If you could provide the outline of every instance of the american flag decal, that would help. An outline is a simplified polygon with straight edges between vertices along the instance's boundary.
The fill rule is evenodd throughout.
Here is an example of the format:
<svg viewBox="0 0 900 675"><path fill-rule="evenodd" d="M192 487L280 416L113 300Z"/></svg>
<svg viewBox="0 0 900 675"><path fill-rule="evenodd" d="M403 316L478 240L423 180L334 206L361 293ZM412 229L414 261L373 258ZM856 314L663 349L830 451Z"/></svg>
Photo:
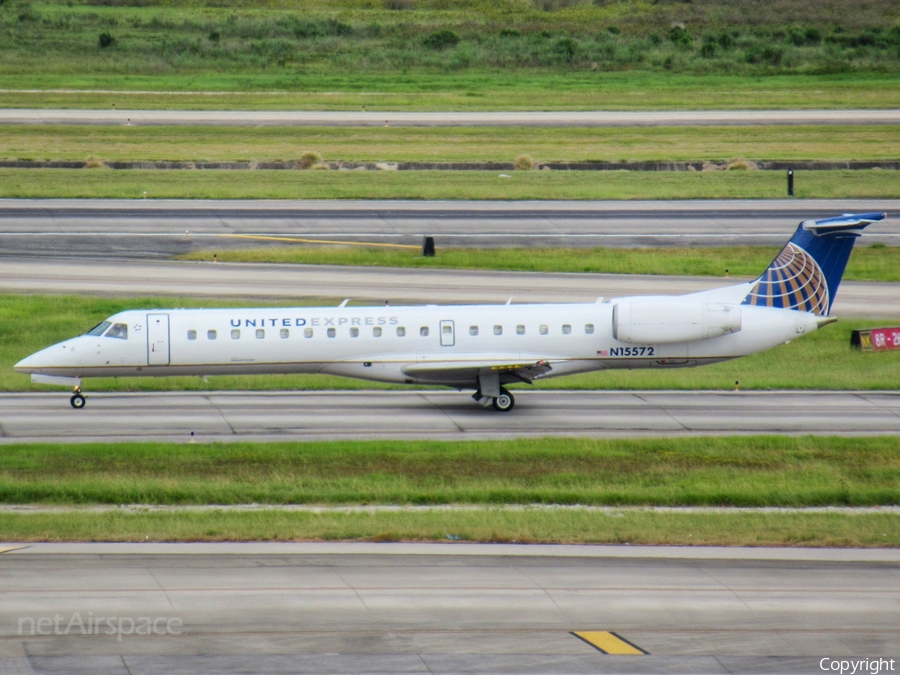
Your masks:
<svg viewBox="0 0 900 675"><path fill-rule="evenodd" d="M599 350L596 352L598 356L607 356L609 355L608 350Z"/></svg>

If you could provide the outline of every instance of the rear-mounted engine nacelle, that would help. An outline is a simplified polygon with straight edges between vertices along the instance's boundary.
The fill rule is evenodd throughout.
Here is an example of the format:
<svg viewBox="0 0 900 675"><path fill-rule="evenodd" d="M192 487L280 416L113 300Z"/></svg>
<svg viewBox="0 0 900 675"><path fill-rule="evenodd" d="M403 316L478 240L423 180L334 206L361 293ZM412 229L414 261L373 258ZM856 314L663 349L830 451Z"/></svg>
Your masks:
<svg viewBox="0 0 900 675"><path fill-rule="evenodd" d="M667 344L709 339L739 332L742 322L740 306L705 302L680 302L674 298L670 301L661 301L657 299L650 301L633 300L617 303L613 309L613 337L622 342L645 344Z"/></svg>

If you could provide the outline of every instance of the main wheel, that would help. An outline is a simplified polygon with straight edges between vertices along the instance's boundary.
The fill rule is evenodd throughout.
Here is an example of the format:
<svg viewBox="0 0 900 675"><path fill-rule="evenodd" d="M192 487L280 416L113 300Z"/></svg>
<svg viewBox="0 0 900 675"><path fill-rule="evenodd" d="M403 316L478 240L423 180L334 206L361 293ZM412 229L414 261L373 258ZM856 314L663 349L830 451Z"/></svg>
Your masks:
<svg viewBox="0 0 900 675"><path fill-rule="evenodd" d="M493 399L493 406L497 411L506 412L510 410L514 407L515 401L513 395L503 388L500 389L500 396Z"/></svg>
<svg viewBox="0 0 900 675"><path fill-rule="evenodd" d="M76 409L80 409L84 407L86 403L85 397L81 393L76 393L71 397L70 402L71 406Z"/></svg>

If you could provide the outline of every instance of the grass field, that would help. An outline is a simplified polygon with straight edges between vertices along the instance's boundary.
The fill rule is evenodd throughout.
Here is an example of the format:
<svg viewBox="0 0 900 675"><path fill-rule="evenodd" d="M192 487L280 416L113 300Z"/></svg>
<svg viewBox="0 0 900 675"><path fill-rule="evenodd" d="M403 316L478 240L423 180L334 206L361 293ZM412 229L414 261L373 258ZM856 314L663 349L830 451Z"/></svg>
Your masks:
<svg viewBox="0 0 900 675"><path fill-rule="evenodd" d="M266 512L244 513L90 513L38 514L0 513L0 540L9 541L296 541L300 540L431 541L453 540L495 542L678 545L851 547L895 547L900 545L900 517L892 514L789 514L773 513L699 514L628 512L606 515L580 511L539 512L535 511L511 512L487 509L471 512L403 513L330 513L322 514Z"/></svg>
<svg viewBox="0 0 900 675"><path fill-rule="evenodd" d="M4 66L0 86L7 88L113 88L172 90L250 90L415 92L420 91L501 92L507 79L532 79L526 90L536 92L539 77L562 80L579 74L595 84L605 73L642 72L664 77L671 75L762 77L783 74L865 77L871 74L900 73L900 11L892 0L872 0L866 3L777 0L762 10L751 0L728 2L591 2L587 0L462 0L359 0L198 3L174 0L14 0L0 5L0 53Z"/></svg>
<svg viewBox="0 0 900 675"><path fill-rule="evenodd" d="M640 172L608 171L515 171L504 175L488 171L243 171L67 169L0 169L0 198L133 198L258 199L435 199L541 200L558 199L720 199L783 198L786 194L785 174L779 171ZM896 171L866 170L798 171L795 192L797 198L900 198L900 182Z"/></svg>
<svg viewBox="0 0 900 675"><path fill-rule="evenodd" d="M297 161L305 151L315 151L325 160L364 161L422 161L426 162L511 161L524 153L537 162L632 161L721 161L738 158L780 160L894 160L900 158L900 127L888 125L849 126L845 125L716 127L560 128L483 127L464 128L378 127L349 128L331 127L180 127L44 125L34 126L0 125L0 159L76 160L265 161Z"/></svg>
<svg viewBox="0 0 900 675"><path fill-rule="evenodd" d="M900 105L900 78L891 73L865 73L825 75L769 75L761 78L730 75L686 75L635 71L621 72L577 72L551 73L523 69L511 72L405 73L324 74L315 78L258 72L252 76L215 74L151 76L72 73L61 75L14 75L0 72L0 106L18 108L57 108L182 109L343 110L595 110L831 108L894 108Z"/></svg>
<svg viewBox="0 0 900 675"><path fill-rule="evenodd" d="M536 382L535 389L732 389L737 379L743 389L795 389L896 390L900 381L900 352L862 353L848 347L852 329L888 324L892 322L847 320L767 352L729 362L699 368L656 371L613 371L580 375ZM0 391L55 390L46 386L32 385L27 376L11 371L12 364L29 354L88 329L107 316L124 309L172 307L255 306L321 304L322 300L290 300L283 303L197 300L186 298L97 298L81 296L0 296ZM322 375L216 376L206 380L191 377L96 379L87 381L86 391L222 390L362 389L404 388Z"/></svg>
<svg viewBox="0 0 900 675"><path fill-rule="evenodd" d="M251 511L147 512L139 508L108 512L0 513L0 541L129 541L314 540L563 542L705 545L900 546L900 518L895 514L672 512L624 509L600 513L577 509L536 509L530 504L815 506L828 505L894 505L900 498L900 450L893 438L733 437L652 440L608 440L552 438L493 442L358 442L197 445L184 444L88 445L8 445L0 457L0 496L3 502L88 506L95 504L190 504L291 503L314 504L472 504L484 508L355 512L342 511L308 512ZM524 504L521 510L503 509L503 504Z"/></svg>
<svg viewBox="0 0 900 675"><path fill-rule="evenodd" d="M219 262L283 263L430 268L504 270L544 272L635 274L724 277L726 269L731 277L753 278L769 265L781 248L776 246L606 248L443 248L439 239L435 257L423 257L419 251L360 246L288 245L272 248L227 249L192 252L179 257L188 260L212 260L214 255ZM855 247L843 279L859 281L900 281L900 248L881 245Z"/></svg>
<svg viewBox="0 0 900 675"><path fill-rule="evenodd" d="M520 439L508 441L370 441L196 444L147 443L131 444L4 445L0 461L0 503L105 504L573 504L652 506L871 506L900 504L900 446L894 437L853 438L760 436L617 440L581 438Z"/></svg>

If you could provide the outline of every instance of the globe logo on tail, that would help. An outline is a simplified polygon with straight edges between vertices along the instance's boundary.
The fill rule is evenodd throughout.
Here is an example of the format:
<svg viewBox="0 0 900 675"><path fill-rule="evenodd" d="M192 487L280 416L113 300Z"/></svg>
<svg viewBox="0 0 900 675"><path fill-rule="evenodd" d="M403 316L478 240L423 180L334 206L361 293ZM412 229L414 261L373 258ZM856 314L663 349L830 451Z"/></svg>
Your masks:
<svg viewBox="0 0 900 675"><path fill-rule="evenodd" d="M830 304L828 287L824 273L815 259L799 246L791 242L787 244L770 266L758 280L742 304L798 310L824 316L828 314Z"/></svg>

